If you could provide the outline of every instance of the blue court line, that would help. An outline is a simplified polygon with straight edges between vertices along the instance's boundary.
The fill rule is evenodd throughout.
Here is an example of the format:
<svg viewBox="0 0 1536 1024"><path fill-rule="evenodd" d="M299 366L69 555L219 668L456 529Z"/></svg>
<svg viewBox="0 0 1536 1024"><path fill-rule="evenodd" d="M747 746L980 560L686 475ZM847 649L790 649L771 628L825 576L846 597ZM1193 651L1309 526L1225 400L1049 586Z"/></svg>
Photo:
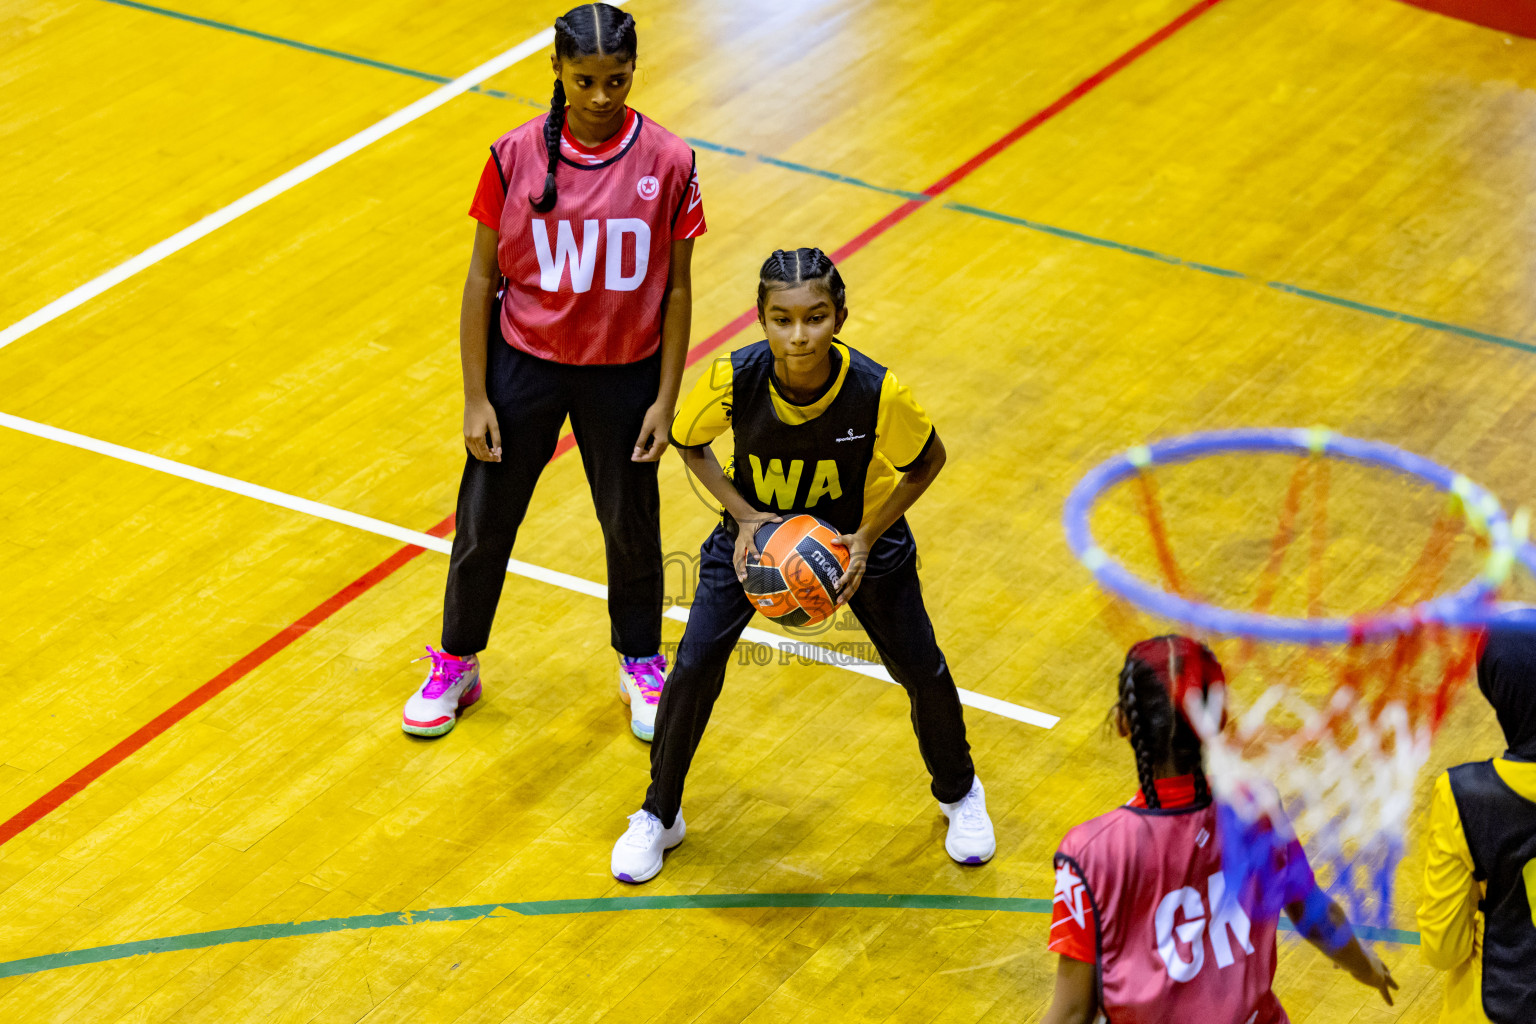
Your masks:
<svg viewBox="0 0 1536 1024"><path fill-rule="evenodd" d="M161 938L147 939L0 962L0 979L150 954L201 949L236 943L370 929L515 916L573 915L608 912L788 908L821 909L901 909L1050 914L1053 900L953 895L853 893L750 893L742 894L613 897L473 905L303 921L252 925ZM1356 926L1355 932L1365 939L1418 945L1418 932ZM1281 919L1281 930L1292 930L1289 920Z"/></svg>
<svg viewBox="0 0 1536 1024"><path fill-rule="evenodd" d="M1248 279L1248 275L1241 272L1186 260L1152 250L1037 222L957 202L946 202L942 205L948 209L1022 227L1057 237L1110 249L1227 278Z"/></svg>
<svg viewBox="0 0 1536 1024"><path fill-rule="evenodd" d="M132 0L103 0L108 3L178 20L296 49L308 53L335 58L368 67L439 84L450 83L452 78L307 43L215 20ZM548 104L496 90L474 86L469 91L547 109Z"/></svg>
<svg viewBox="0 0 1536 1024"><path fill-rule="evenodd" d="M1262 280L1241 272L1188 260L1155 251L960 203L946 202L944 206L955 211L1027 228L1041 233L1156 260L1165 263L1227 278L1248 280L1285 293L1380 317L1449 333L1536 354L1536 344L1529 343L1447 322L1414 315L1278 281Z"/></svg>
<svg viewBox="0 0 1536 1024"><path fill-rule="evenodd" d="M1526 342L1446 322L1418 316L1308 289L1278 281L1265 281L1265 286L1284 292L1302 297L1385 318L1425 327L1526 352L1536 353L1536 344Z"/></svg>
<svg viewBox="0 0 1536 1024"><path fill-rule="evenodd" d="M1157 251L961 203L944 202L944 209L1018 226L1066 240L1087 244L1221 277L1251 281L1285 293L1354 311L1535 354L1536 344L1440 320L1410 314L1282 282L1262 280L1245 273L1164 254ZM367 58L132 0L103 0L113 4L160 15L382 70L440 84L453 80L447 77ZM917 202L926 202L931 198L922 193L883 186L843 174L697 138L684 137L693 146L713 152L757 161L765 164ZM547 102L478 86L470 91L540 109L547 107Z"/></svg>
<svg viewBox="0 0 1536 1024"><path fill-rule="evenodd" d="M923 193L881 186L850 176L761 154L747 154L760 162L773 166L819 177L829 180L900 197L906 200L926 203L931 198Z"/></svg>
<svg viewBox="0 0 1536 1024"><path fill-rule="evenodd" d="M931 198L922 193L883 186L847 175L762 154L693 137L683 136L684 140L695 147L726 155L752 159L765 164L829 180L918 202L926 202Z"/></svg>

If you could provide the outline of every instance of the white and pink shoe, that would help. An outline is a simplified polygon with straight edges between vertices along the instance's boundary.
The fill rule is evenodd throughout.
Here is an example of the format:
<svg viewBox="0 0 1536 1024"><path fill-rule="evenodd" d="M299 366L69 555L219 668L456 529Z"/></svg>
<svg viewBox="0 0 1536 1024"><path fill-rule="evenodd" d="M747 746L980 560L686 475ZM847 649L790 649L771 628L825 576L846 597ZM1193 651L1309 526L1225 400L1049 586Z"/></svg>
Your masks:
<svg viewBox="0 0 1536 1024"><path fill-rule="evenodd" d="M653 739L656 710L665 683L667 666L665 657L659 653L647 658L632 658L621 656L620 697L630 707L632 733L641 740L649 742Z"/></svg>
<svg viewBox="0 0 1536 1024"><path fill-rule="evenodd" d="M402 730L408 734L426 737L442 736L455 727L459 712L478 701L481 695L478 658L473 655L462 659L429 647L427 656L415 660L431 660L431 668L428 678L420 689L408 699L403 711Z"/></svg>

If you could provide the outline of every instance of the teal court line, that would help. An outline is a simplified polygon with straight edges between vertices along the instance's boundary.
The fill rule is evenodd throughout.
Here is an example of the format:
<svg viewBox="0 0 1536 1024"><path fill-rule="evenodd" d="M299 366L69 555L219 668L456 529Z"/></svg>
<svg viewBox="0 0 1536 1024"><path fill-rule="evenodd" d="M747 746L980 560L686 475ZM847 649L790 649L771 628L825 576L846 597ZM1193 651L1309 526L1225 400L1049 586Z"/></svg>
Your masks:
<svg viewBox="0 0 1536 1024"><path fill-rule="evenodd" d="M607 912L791 908L818 909L901 909L1049 914L1053 901L1045 899L918 894L836 893L750 893L738 894L616 897L473 905L303 921L253 925L160 938L148 939L0 962L0 979L144 955L209 948L236 943L370 929L521 916L575 915ZM1355 931L1364 939L1418 945L1420 936L1416 932L1355 926ZM1281 930L1292 930L1288 920L1281 919Z"/></svg>
<svg viewBox="0 0 1536 1024"><path fill-rule="evenodd" d="M573 915L608 912L788 908L825 909L901 909L1050 914L1052 901L1041 899L938 895L832 894L790 893L596 898L477 905L248 926L128 942L0 962L0 979L149 954L200 949L235 943L368 929L515 916ZM448 83L451 78L131 0L104 0L114 4L438 84ZM944 202L944 209L1005 223L1057 237L1231 279L1257 280L1244 273L1186 260L1147 249L959 203ZM1536 345L1444 322L1403 313L1275 281L1261 281L1265 286L1307 299L1534 353ZM752 159L768 165L917 202L928 202L926 194L877 185L854 177L700 139L687 138L691 145L721 154ZM1418 932L1356 926L1363 939L1418 945ZM543 110L544 102L478 86L471 91ZM1292 931L1289 921L1281 919L1281 930Z"/></svg>
<svg viewBox="0 0 1536 1024"><path fill-rule="evenodd" d="M943 202L942 209L1001 222L1067 240L1103 248L1225 278L1255 283L1288 294L1361 313L1535 354L1536 344L1452 323L1398 311L1278 281L1261 280L1243 272L1192 261L1129 244L957 202ZM103 0L108 3L179 20L366 66L440 84L450 82L451 78L314 45L133 0ZM924 203L932 198L921 193L878 185L855 177L701 139L684 137L691 145L709 151L742 158L844 184ZM470 91L540 109L547 109L547 103L489 88L475 87Z"/></svg>
<svg viewBox="0 0 1536 1024"><path fill-rule="evenodd" d="M103 0L108 3L174 19L300 50L307 53L334 58L368 67L439 84L451 82L452 78L307 43L227 23L132 0ZM545 109L548 105L500 91L475 86L468 90Z"/></svg>
<svg viewBox="0 0 1536 1024"><path fill-rule="evenodd" d="M945 202L944 207L963 213L1026 228L1041 233L1156 260L1161 262L1227 278L1248 280L1285 293L1388 319L1395 320L1536 354L1536 345L1447 322L1401 312L1277 281L1262 280L1244 273L1184 259L1151 250L956 202Z"/></svg>

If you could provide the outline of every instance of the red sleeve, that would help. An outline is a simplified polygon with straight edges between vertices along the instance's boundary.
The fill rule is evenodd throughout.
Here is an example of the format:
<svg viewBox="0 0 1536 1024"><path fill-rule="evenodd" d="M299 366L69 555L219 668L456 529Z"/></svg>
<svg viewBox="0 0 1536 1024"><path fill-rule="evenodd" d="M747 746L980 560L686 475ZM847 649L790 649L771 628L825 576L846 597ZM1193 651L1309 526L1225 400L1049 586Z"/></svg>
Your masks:
<svg viewBox="0 0 1536 1024"><path fill-rule="evenodd" d="M494 230L499 231L505 198L500 171L494 152L488 159L478 183L469 212L470 216Z"/></svg>
<svg viewBox="0 0 1536 1024"><path fill-rule="evenodd" d="M1053 898L1053 913L1048 942L1049 950L1078 961L1089 963L1097 963L1097 923L1087 889L1072 862L1058 854L1055 860L1055 886Z"/></svg>
<svg viewBox="0 0 1536 1024"><path fill-rule="evenodd" d="M673 241L695 238L707 231L696 169L695 169L680 210L673 227L672 236Z"/></svg>

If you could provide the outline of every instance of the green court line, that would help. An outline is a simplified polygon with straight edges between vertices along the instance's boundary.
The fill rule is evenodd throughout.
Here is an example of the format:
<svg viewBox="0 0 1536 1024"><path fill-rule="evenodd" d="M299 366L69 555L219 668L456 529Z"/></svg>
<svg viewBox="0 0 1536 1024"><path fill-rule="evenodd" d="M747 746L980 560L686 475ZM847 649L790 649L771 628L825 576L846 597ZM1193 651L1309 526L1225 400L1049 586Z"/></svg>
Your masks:
<svg viewBox="0 0 1536 1024"><path fill-rule="evenodd" d="M607 912L802 908L807 909L898 909L1049 914L1053 903L1047 899L920 894L836 893L746 893L740 894L613 897L486 904L246 926L160 938L148 939L0 962L0 979L151 954L201 949L236 943L370 929L517 916L575 915ZM1356 932L1368 940L1419 944L1417 932L1356 926ZM1292 930L1288 921L1281 919L1282 930Z"/></svg>
<svg viewBox="0 0 1536 1024"><path fill-rule="evenodd" d="M1536 354L1535 344L1447 322L1398 311L1278 281L1265 281L1244 273L1184 259L1148 249L956 202L945 202L944 208L1005 223L1062 238L1152 259L1161 262L1227 278L1253 280L1275 290L1367 314L1432 329Z"/></svg>
<svg viewBox="0 0 1536 1024"><path fill-rule="evenodd" d="M948 209L1026 228L1053 236L1122 252L1227 278L1245 279L1249 276L1241 272L1186 260L1152 250L1037 222L957 202L946 202L942 205Z"/></svg>
<svg viewBox="0 0 1536 1024"><path fill-rule="evenodd" d="M619 897L522 902L449 907L298 922L263 924L123 943L21 959L0 964L0 978L44 972L65 967L116 960L139 955L207 948L232 943L439 922L466 921L495 917L563 915L652 910L795 908L826 909L925 909L1049 913L1051 900L943 895L896 895L849 893L760 893L742 894Z"/></svg>
<svg viewBox="0 0 1536 1024"><path fill-rule="evenodd" d="M175 19L297 49L308 53L325 56L441 84L449 82L450 78L307 43L235 25L131 0L103 0L108 3Z"/></svg>
<svg viewBox="0 0 1536 1024"><path fill-rule="evenodd" d="M1066 240L1079 242L1229 279L1256 280L1246 273L1176 257L1165 253L957 202L944 202L944 209L1018 226ZM113 4L168 17L382 70L440 84L453 80L448 77L367 58L133 0L103 0ZM1257 281L1273 289L1342 308L1535 354L1536 344L1430 318L1418 316L1277 281ZM917 202L926 202L931 198L921 193L883 186L843 174L692 137L684 137L692 146L757 162ZM478 86L470 91L544 110L546 102Z"/></svg>
<svg viewBox="0 0 1536 1024"><path fill-rule="evenodd" d="M452 78L311 44L296 40L133 0L103 0L109 3L178 20L296 49L304 52L338 59L368 67L439 84L451 82ZM497 90L474 86L469 91L543 108L548 106L536 101Z"/></svg>
<svg viewBox="0 0 1536 1024"><path fill-rule="evenodd" d="M906 200L926 203L930 197L922 193L876 185L858 178L761 154L748 154L760 162L770 165L866 189L900 197Z"/></svg>
<svg viewBox="0 0 1536 1024"><path fill-rule="evenodd" d="M746 157L750 155L746 150L691 137L685 137L685 141L694 146L715 152L740 157Z"/></svg>
<svg viewBox="0 0 1536 1024"><path fill-rule="evenodd" d="M1425 327L1530 353L1536 353L1536 345L1518 340L1446 322L1397 311L1276 281L1266 281L1266 286L1277 290L1302 297L1385 318Z"/></svg>
<svg viewBox="0 0 1536 1024"><path fill-rule="evenodd" d="M1044 914L1051 912L1051 900L947 895L821 894L790 893L598 898L476 905L249 926L137 941L45 955L0 963L0 979L147 954L207 948L224 944L355 930L500 917L652 910L783 908L927 909ZM368 58L132 0L104 0L106 2L438 84L450 82L452 78ZM945 202L946 209L1015 225L1058 237L1227 278L1248 279L1249 275L1066 229L960 203ZM1272 288L1333 305L1535 353L1536 345L1444 322L1402 313L1278 282L1262 282ZM930 198L922 193L882 186L842 174L696 138L686 138L693 146L921 203ZM1368 940L1419 944L1417 932L1356 926L1357 933ZM545 103L497 90L477 87L471 91L541 109ZM1281 930L1292 930L1288 921L1280 921Z"/></svg>

